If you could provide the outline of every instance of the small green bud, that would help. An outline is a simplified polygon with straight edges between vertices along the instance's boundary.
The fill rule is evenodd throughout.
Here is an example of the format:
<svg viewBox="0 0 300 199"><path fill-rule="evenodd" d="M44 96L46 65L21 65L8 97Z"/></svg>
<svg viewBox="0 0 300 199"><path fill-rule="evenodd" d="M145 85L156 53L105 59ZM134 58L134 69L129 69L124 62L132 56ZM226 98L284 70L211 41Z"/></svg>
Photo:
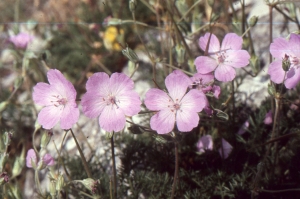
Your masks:
<svg viewBox="0 0 300 199"><path fill-rule="evenodd" d="M290 62L289 56L285 54L285 56L282 61L282 67L284 71L288 71L290 68L291 63Z"/></svg>
<svg viewBox="0 0 300 199"><path fill-rule="evenodd" d="M250 22L248 22L250 27L254 27L256 24L258 20L258 17L256 16L252 16L249 21Z"/></svg>
<svg viewBox="0 0 300 199"><path fill-rule="evenodd" d="M22 84L24 79L22 76L17 78L16 79L14 82L14 89L18 89Z"/></svg>
<svg viewBox="0 0 300 199"><path fill-rule="evenodd" d="M195 71L194 59L188 59L188 63L187 61L190 71L193 72Z"/></svg>
<svg viewBox="0 0 300 199"><path fill-rule="evenodd" d="M175 46L176 58L176 59L179 65L183 64L185 60L185 55L186 51L184 47L180 44L178 44Z"/></svg>
<svg viewBox="0 0 300 199"><path fill-rule="evenodd" d="M5 110L7 106L9 103L8 101L4 101L0 103L0 113L4 110Z"/></svg>
<svg viewBox="0 0 300 199"><path fill-rule="evenodd" d="M99 182L97 179L96 181L90 178L86 178L88 179L85 179L81 181L80 182L89 190L94 194L96 193L98 184L99 184Z"/></svg>
<svg viewBox="0 0 300 199"><path fill-rule="evenodd" d="M41 126L38 122L38 120L36 120L35 123L34 128L35 126L35 131L36 131L41 128Z"/></svg>
<svg viewBox="0 0 300 199"><path fill-rule="evenodd" d="M0 154L0 171L2 171L6 162L8 158L8 154L6 153L2 153L4 154Z"/></svg>
<svg viewBox="0 0 300 199"><path fill-rule="evenodd" d="M274 85L272 84L268 84L268 93L272 96L274 96L276 92L276 89Z"/></svg>
<svg viewBox="0 0 300 199"><path fill-rule="evenodd" d="M65 182L63 177L60 173L59 175L56 183L56 191L60 192L64 186L65 184Z"/></svg>
<svg viewBox="0 0 300 199"><path fill-rule="evenodd" d="M49 190L50 194L52 197L52 198L56 198L56 185L55 181L51 181L50 184Z"/></svg>
<svg viewBox="0 0 300 199"><path fill-rule="evenodd" d="M18 176L21 172L24 166L24 159L20 157L17 157L14 162L14 164L12 170L12 176Z"/></svg>
<svg viewBox="0 0 300 199"><path fill-rule="evenodd" d="M52 136L53 136L53 133L51 131L47 131L49 132L44 133L41 139L41 142L40 147L42 148L46 148L46 147L50 141Z"/></svg>
<svg viewBox="0 0 300 199"><path fill-rule="evenodd" d="M137 5L137 1L135 0L129 0L129 8L131 12L134 12L136 9Z"/></svg>
<svg viewBox="0 0 300 199"><path fill-rule="evenodd" d="M253 73L256 74L258 73L259 67L259 60L257 56L256 55L252 55L250 59L250 65Z"/></svg>
<svg viewBox="0 0 300 199"><path fill-rule="evenodd" d="M126 48L122 50L123 55L125 56L131 61L136 64L139 60L138 56L137 55L132 49L127 46Z"/></svg>

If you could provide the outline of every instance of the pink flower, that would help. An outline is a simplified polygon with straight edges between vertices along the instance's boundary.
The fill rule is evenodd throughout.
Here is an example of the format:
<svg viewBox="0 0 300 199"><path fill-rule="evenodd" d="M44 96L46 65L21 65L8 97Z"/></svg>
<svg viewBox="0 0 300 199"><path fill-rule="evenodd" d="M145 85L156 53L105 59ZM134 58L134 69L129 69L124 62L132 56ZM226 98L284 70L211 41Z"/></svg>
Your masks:
<svg viewBox="0 0 300 199"><path fill-rule="evenodd" d="M271 79L274 83L279 84L284 82L286 88L290 89L296 87L297 84L300 80L300 69L299 71L300 63L300 35L295 34L291 34L290 37L289 41L283 38L279 38L275 39L273 43L271 43L270 48L270 52L275 59L270 65L268 69L268 75L269 73ZM282 61L285 60L290 63L290 67L287 72L284 71L282 67Z"/></svg>
<svg viewBox="0 0 300 199"><path fill-rule="evenodd" d="M226 140L222 138L222 144L220 148L219 149L219 153L221 157L221 158L226 159L227 159L231 152L233 148Z"/></svg>
<svg viewBox="0 0 300 199"><path fill-rule="evenodd" d="M17 48L26 48L29 42L31 42L34 38L33 36L26 33L21 32L21 33L17 34L19 35L11 36L9 39L9 41L13 43Z"/></svg>
<svg viewBox="0 0 300 199"><path fill-rule="evenodd" d="M265 115L264 124L268 125L271 124L272 124L273 120L272 119L272 111L271 110Z"/></svg>
<svg viewBox="0 0 300 199"><path fill-rule="evenodd" d="M53 157L49 154L45 154L38 162L38 159L36 154L34 150L35 149L29 149L27 153L26 160L26 165L28 168L32 168L40 170L45 168L46 166L50 166L54 165L54 161Z"/></svg>
<svg viewBox="0 0 300 199"><path fill-rule="evenodd" d="M193 128L198 126L199 121L199 117L198 112L202 111L206 104L206 98L203 93L193 89L186 93L191 81L188 76L187 76L177 69L170 74L166 77L165 81L166 87L169 93L168 94L163 91L156 88L152 88L146 93L145 104L148 109L154 111L159 111L150 119L150 125L152 129L157 131L158 134L164 134L168 133L172 131L176 122L178 130L182 132L190 132Z"/></svg>
<svg viewBox="0 0 300 199"><path fill-rule="evenodd" d="M202 136L198 142L197 144L197 148L200 153L204 153L206 149L207 150L211 150L209 151L213 150L213 143L212 136L210 135L204 135L206 136Z"/></svg>
<svg viewBox="0 0 300 199"><path fill-rule="evenodd" d="M135 115L140 111L140 107L141 103L139 96L134 90L134 83L129 77L124 74L120 73L113 73L110 78L106 73L100 72L92 75L88 80L86 86L87 91L82 98L81 103L82 103L83 111L85 115L91 118L95 118L99 116L99 121L100 127L109 132L116 131L114 132L121 131L125 126L126 121L125 116L131 116Z"/></svg>
<svg viewBox="0 0 300 199"><path fill-rule="evenodd" d="M250 56L248 52L242 49L242 43L243 41L241 37L234 33L229 33L224 37L221 48L218 38L212 33L211 37L208 50L208 56L200 56L195 59L194 63L196 66L198 73L205 74L209 73L213 71L216 79L220 81L226 82L231 81L235 78L236 73L234 68L241 68L247 66L249 63ZM200 48L205 51L209 39L210 33L206 33L203 37L200 37L199 44Z"/></svg>
<svg viewBox="0 0 300 199"><path fill-rule="evenodd" d="M41 82L34 86L33 91L33 100L37 105L45 106L38 115L38 122L46 129L52 129L60 120L60 125L62 129L69 129L78 121L79 115L79 110L76 103L76 91L74 87L63 75L60 71L55 69L50 69L47 74L48 80L50 84L45 83Z"/></svg>
<svg viewBox="0 0 300 199"><path fill-rule="evenodd" d="M244 134L249 127L249 121L248 120L244 122L242 126L237 133L237 134L242 135Z"/></svg>

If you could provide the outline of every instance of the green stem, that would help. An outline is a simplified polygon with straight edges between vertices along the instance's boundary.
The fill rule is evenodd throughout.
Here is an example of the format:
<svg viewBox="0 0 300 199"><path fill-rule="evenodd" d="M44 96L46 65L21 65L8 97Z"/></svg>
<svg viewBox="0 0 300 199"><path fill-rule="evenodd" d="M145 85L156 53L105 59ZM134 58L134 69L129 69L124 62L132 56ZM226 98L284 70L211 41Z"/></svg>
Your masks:
<svg viewBox="0 0 300 199"><path fill-rule="evenodd" d="M71 128L70 130L76 144L78 150L80 154L83 165L88 177L88 178L92 178L92 176L87 163L83 153L75 136Z"/></svg>
<svg viewBox="0 0 300 199"><path fill-rule="evenodd" d="M42 195L42 191L40 183L38 174L38 170L35 170L35 175L34 180L35 178L35 183L38 189L40 195Z"/></svg>
<svg viewBox="0 0 300 199"><path fill-rule="evenodd" d="M114 177L113 181L114 189L114 199L117 199L117 183L116 168L115 158L114 145L114 141L113 137L114 135L114 131L111 137L111 151L112 155L113 169L113 177Z"/></svg>
<svg viewBox="0 0 300 199"><path fill-rule="evenodd" d="M174 176L172 188L172 192L171 199L174 199L176 187L176 184L178 176L179 163L178 158L179 158L178 155L178 144L176 140L175 142L175 167Z"/></svg>

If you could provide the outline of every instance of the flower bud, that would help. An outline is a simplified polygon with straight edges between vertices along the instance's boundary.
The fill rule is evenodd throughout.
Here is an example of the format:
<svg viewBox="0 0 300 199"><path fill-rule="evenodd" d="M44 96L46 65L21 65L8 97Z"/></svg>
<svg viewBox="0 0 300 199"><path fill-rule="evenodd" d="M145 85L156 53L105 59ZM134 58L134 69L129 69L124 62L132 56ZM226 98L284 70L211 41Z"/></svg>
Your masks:
<svg viewBox="0 0 300 199"><path fill-rule="evenodd" d="M11 141L13 134L12 132L5 132L4 136L3 134L3 139L5 146L8 146L11 142Z"/></svg>
<svg viewBox="0 0 300 199"><path fill-rule="evenodd" d="M21 172L24 166L24 159L21 157L17 157L14 162L14 164L12 170L12 176L18 176Z"/></svg>
<svg viewBox="0 0 300 199"><path fill-rule="evenodd" d="M94 194L96 193L98 184L99 184L98 180L96 180L96 181L90 178L86 178L88 179L85 179L81 181L80 182L89 190Z"/></svg>
<svg viewBox="0 0 300 199"><path fill-rule="evenodd" d="M59 174L58 178L56 182L56 191L60 192L64 186L65 184L64 178L63 178L62 174Z"/></svg>
<svg viewBox="0 0 300 199"><path fill-rule="evenodd" d="M129 8L131 12L134 12L136 9L137 5L137 1L135 0L129 0Z"/></svg>
<svg viewBox="0 0 300 199"><path fill-rule="evenodd" d="M40 147L42 148L46 148L46 147L50 141L53 134L51 131L47 131L49 132L44 133L41 139L41 142Z"/></svg>
<svg viewBox="0 0 300 199"><path fill-rule="evenodd" d="M272 96L274 96L276 92L276 89L274 85L272 84L268 84L268 93Z"/></svg>
<svg viewBox="0 0 300 199"><path fill-rule="evenodd" d="M35 126L35 131L36 131L41 128L41 126L38 122L38 120L36 120L35 123L34 128Z"/></svg>
<svg viewBox="0 0 300 199"><path fill-rule="evenodd" d="M176 59L179 65L183 64L184 63L186 50L185 49L181 44L177 44L175 48L176 54Z"/></svg>
<svg viewBox="0 0 300 199"><path fill-rule="evenodd" d="M8 154L6 153L2 153L4 154L0 154L0 171L2 171L7 159L8 159Z"/></svg>
<svg viewBox="0 0 300 199"><path fill-rule="evenodd" d="M125 56L131 61L136 64L139 60L138 56L137 55L132 49L127 46L126 48L122 50L123 55Z"/></svg>
<svg viewBox="0 0 300 199"><path fill-rule="evenodd" d="M5 110L7 106L9 103L8 101L4 101L0 103L0 113L4 110Z"/></svg>
<svg viewBox="0 0 300 199"><path fill-rule="evenodd" d="M282 61L282 67L284 71L288 71L290 67L291 63L290 62L289 56L285 54L285 56Z"/></svg>
<svg viewBox="0 0 300 199"><path fill-rule="evenodd" d="M257 56L256 55L252 55L250 59L250 65L253 73L256 74L258 73L259 67L259 60Z"/></svg>
<svg viewBox="0 0 300 199"><path fill-rule="evenodd" d="M0 186L8 182L9 182L9 177L7 173L8 172L4 172L0 173Z"/></svg>
<svg viewBox="0 0 300 199"><path fill-rule="evenodd" d="M56 185L55 181L51 181L50 184L49 190L50 194L52 197L52 198L56 198Z"/></svg>
<svg viewBox="0 0 300 199"><path fill-rule="evenodd" d="M258 20L258 17L256 16L252 16L249 21L250 22L248 22L250 27L254 27L256 24Z"/></svg>

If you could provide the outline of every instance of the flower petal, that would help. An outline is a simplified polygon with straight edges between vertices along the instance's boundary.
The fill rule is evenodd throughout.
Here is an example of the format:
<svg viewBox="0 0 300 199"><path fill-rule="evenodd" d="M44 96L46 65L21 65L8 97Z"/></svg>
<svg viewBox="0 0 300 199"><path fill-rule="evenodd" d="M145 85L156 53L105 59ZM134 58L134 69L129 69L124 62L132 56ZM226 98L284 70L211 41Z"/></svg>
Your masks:
<svg viewBox="0 0 300 199"><path fill-rule="evenodd" d="M173 130L175 122L175 114L168 109L165 109L160 111L153 116L152 116L150 121L150 125L152 129L157 131L158 134L165 134L169 133Z"/></svg>
<svg viewBox="0 0 300 199"><path fill-rule="evenodd" d="M125 126L125 122L126 122L125 116L122 110L123 109L118 108L114 105L110 105L112 106L105 106L105 107L99 118L99 121L100 127L106 131L110 132L115 131L113 132L118 132L122 130Z"/></svg>
<svg viewBox="0 0 300 199"><path fill-rule="evenodd" d="M290 36L289 45L291 50L291 54L299 58L298 59L300 58L300 36L296 34L291 34Z"/></svg>
<svg viewBox="0 0 300 199"><path fill-rule="evenodd" d="M167 89L168 89L169 94L173 100L174 101L178 100L179 102L185 94L187 90L187 89L191 82L188 76L184 74L184 75L179 73L173 72L167 76L165 80L165 84Z"/></svg>
<svg viewBox="0 0 300 199"><path fill-rule="evenodd" d="M110 83L109 88L113 95L121 95L129 90L135 89L134 88L134 82L126 75L122 73L113 73L110 78Z"/></svg>
<svg viewBox="0 0 300 199"><path fill-rule="evenodd" d="M222 64L220 65L219 65L215 71L215 76L217 80L224 82L232 81L235 77L236 74L235 69L230 66L224 65L226 64Z"/></svg>
<svg viewBox="0 0 300 199"><path fill-rule="evenodd" d="M44 164L48 166L50 166L54 165L55 162L54 161L53 157L49 154L48 153L44 155L42 159L43 163Z"/></svg>
<svg viewBox="0 0 300 199"><path fill-rule="evenodd" d="M218 99L219 99L219 96L221 92L221 88L218 86L214 85L212 88L212 92L213 92L215 98Z"/></svg>
<svg viewBox="0 0 300 199"><path fill-rule="evenodd" d="M108 96L106 95L110 94L109 85L109 77L106 73L100 72L96 73L95 73L87 80L86 87L87 91L90 91L97 95L104 96Z"/></svg>
<svg viewBox="0 0 300 199"><path fill-rule="evenodd" d="M32 160L36 165L37 163L37 157L35 152L34 149L29 149L26 156L26 165L28 168L32 168Z"/></svg>
<svg viewBox="0 0 300 199"><path fill-rule="evenodd" d="M248 52L245 50L228 50L230 51L226 51L226 55L228 56L225 61L224 64L225 64L232 67L239 68L247 66L249 63L250 56Z"/></svg>
<svg viewBox="0 0 300 199"><path fill-rule="evenodd" d="M264 125L265 124L267 125L272 124L273 121L272 116L272 111L271 110L267 113L266 113L264 121Z"/></svg>
<svg viewBox="0 0 300 199"><path fill-rule="evenodd" d="M277 60L273 61L270 65L268 69L268 73L270 76L271 81L272 81L277 84L279 84L283 82L284 80L285 72L282 67L282 61L280 60Z"/></svg>
<svg viewBox="0 0 300 199"><path fill-rule="evenodd" d="M177 111L176 118L177 127L180 132L188 132L192 130L194 128L198 126L199 122L199 116L196 112L190 111L186 109L182 109L182 110ZM198 93L200 93L199 91Z"/></svg>
<svg viewBox="0 0 300 199"><path fill-rule="evenodd" d="M73 103L69 103L65 106L61 116L61 120L60 125L61 128L66 130L72 128L73 125L78 121L79 117L79 110L76 103L74 101Z"/></svg>
<svg viewBox="0 0 300 199"><path fill-rule="evenodd" d="M207 104L207 99L204 93L197 90L193 89L194 90L190 90L182 99L181 102L180 109L178 112L182 111L187 112L199 112L203 110L203 109Z"/></svg>
<svg viewBox="0 0 300 199"><path fill-rule="evenodd" d="M151 88L153 89L148 90L146 94L144 102L146 106L149 110L156 111L158 111L164 109L168 107L169 102L171 99L165 92L161 90L156 88Z"/></svg>
<svg viewBox="0 0 300 199"><path fill-rule="evenodd" d="M103 100L103 96L100 95L100 93L96 93L92 91L88 91L88 92L84 94L81 100L81 104L83 108L82 110L85 115L90 118L95 118L99 116L103 110L106 105L107 105L105 101Z"/></svg>
<svg viewBox="0 0 300 199"><path fill-rule="evenodd" d="M234 33L229 33L227 34L226 34L222 42L221 50L240 50L242 49L242 45L243 41L242 37L241 37Z"/></svg>
<svg viewBox="0 0 300 199"><path fill-rule="evenodd" d="M141 106L141 103L139 95L135 91L132 90L128 91L120 96L116 96L117 101L119 101L119 103L117 103L120 109L122 109L123 113L127 116L132 116L138 114L141 109L140 104Z"/></svg>
<svg viewBox="0 0 300 199"><path fill-rule="evenodd" d="M63 111L63 107L59 106L60 107L51 106L47 106L42 109L38 115L38 123L42 125L44 129L50 129L54 127L58 122L59 121Z"/></svg>
<svg viewBox="0 0 300 199"><path fill-rule="evenodd" d="M204 135L206 136L202 136L199 140L197 144L197 147L198 151L202 153L206 151L204 150L211 150L209 151L213 150L213 143L212 136L210 135Z"/></svg>
<svg viewBox="0 0 300 199"><path fill-rule="evenodd" d="M284 58L285 54L290 54L290 50L289 43L286 39L282 38L278 38L274 39L273 43L271 43L270 48L270 53L271 53L273 57L278 58Z"/></svg>
<svg viewBox="0 0 300 199"><path fill-rule="evenodd" d="M195 65L198 73L205 74L209 73L215 70L218 65L217 61L209 57L205 56L200 56L196 58L194 62Z"/></svg>
<svg viewBox="0 0 300 199"><path fill-rule="evenodd" d="M227 159L233 148L226 140L222 138L222 146L223 147L219 148L219 153L220 155L223 159Z"/></svg>
<svg viewBox="0 0 300 199"><path fill-rule="evenodd" d="M287 73L285 83L285 85L287 89L291 89L295 87L296 87L300 80L300 73L299 68L292 67Z"/></svg>
<svg viewBox="0 0 300 199"><path fill-rule="evenodd" d="M219 51L220 51L220 43L218 39L214 34L208 33L207 32L204 36L200 37L199 41L199 45L202 50L205 51L208 44L208 42L210 35L211 34L211 36L209 44L208 53L215 53Z"/></svg>
<svg viewBox="0 0 300 199"><path fill-rule="evenodd" d="M50 101L56 100L52 97L54 96L58 95L57 94L55 89L52 89L51 85L41 82L39 83L37 83L37 85L33 87L33 91L32 95L34 103L35 103L38 105L44 106L48 106L54 104Z"/></svg>

